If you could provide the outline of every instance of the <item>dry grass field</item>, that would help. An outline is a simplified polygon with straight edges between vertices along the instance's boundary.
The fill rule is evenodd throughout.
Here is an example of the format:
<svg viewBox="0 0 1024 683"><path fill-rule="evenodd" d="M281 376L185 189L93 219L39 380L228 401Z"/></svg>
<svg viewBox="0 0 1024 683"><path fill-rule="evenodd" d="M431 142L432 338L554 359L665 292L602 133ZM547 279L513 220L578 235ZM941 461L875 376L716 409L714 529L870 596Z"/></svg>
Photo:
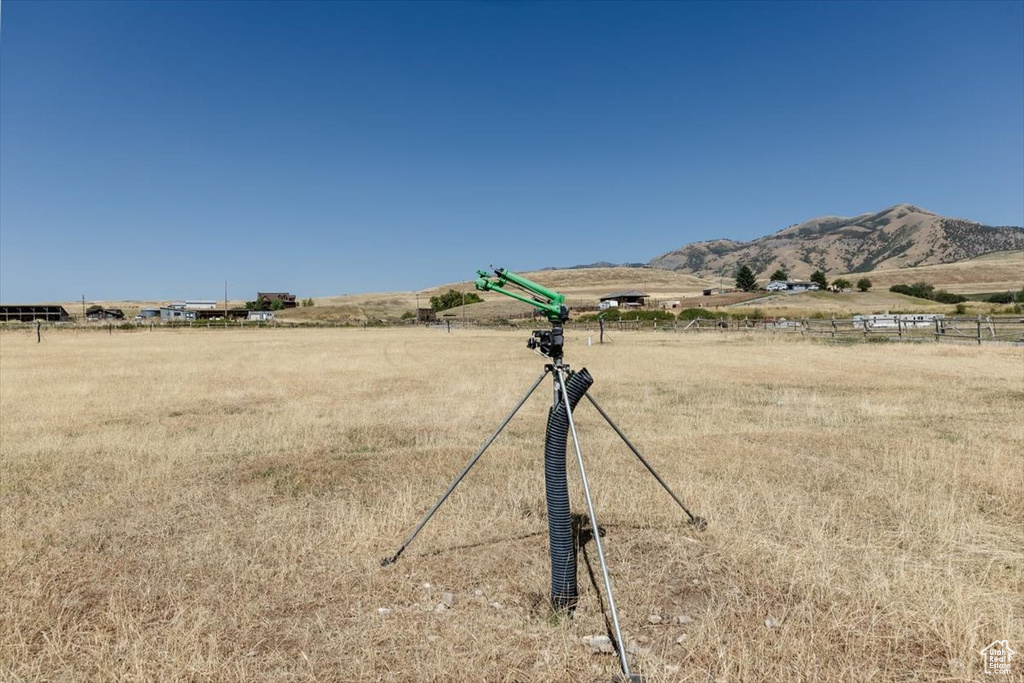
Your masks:
<svg viewBox="0 0 1024 683"><path fill-rule="evenodd" d="M606 632L596 592L582 565L580 608L573 619L553 617L546 606L548 567L542 467L543 423L551 388L540 389L396 566L379 567L541 370L543 360L525 350L522 332L417 329L53 331L38 345L29 331L0 332L0 532L0 680L376 681L608 681L618 668L614 655L592 655L580 638ZM978 651L997 638L1024 647L1024 359L1021 348L894 344L835 345L737 334L706 337L619 332L613 344L587 346L585 335L569 334L566 360L595 374L593 393L710 528L698 533L588 405L577 416L633 667L649 681L766 680L984 680ZM436 609L445 591L456 597L451 609ZM575 510L584 510L570 467Z"/></svg>
<svg viewBox="0 0 1024 683"><path fill-rule="evenodd" d="M907 268L880 268L867 273L851 273L843 276L853 282L867 274L877 288L886 289L895 284L910 284L914 282L926 282L938 288L961 294L969 294L986 292L1019 291L1024 284L1024 251L993 253L953 263Z"/></svg>

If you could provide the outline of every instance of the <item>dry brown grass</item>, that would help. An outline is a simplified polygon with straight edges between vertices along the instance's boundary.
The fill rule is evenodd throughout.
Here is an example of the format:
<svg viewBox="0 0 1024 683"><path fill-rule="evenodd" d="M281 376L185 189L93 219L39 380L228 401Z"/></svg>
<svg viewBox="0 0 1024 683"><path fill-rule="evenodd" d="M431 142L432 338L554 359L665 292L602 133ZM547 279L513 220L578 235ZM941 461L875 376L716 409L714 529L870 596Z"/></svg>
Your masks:
<svg viewBox="0 0 1024 683"><path fill-rule="evenodd" d="M0 333L1 534L0 677L9 680L172 680L605 681L616 668L615 657L590 655L578 638L604 631L596 595L581 567L581 605L575 619L554 619L546 609L547 567L541 457L547 389L532 400L397 565L383 570L377 561L388 555L540 370L541 360L525 351L521 334L485 331L417 330L165 330L131 333L50 332L38 346L29 332ZM568 359L596 375L594 394L711 527L698 534L590 408L577 414L625 631L644 648L630 660L650 680L982 680L978 650L997 638L1024 645L1022 468L1024 388L1021 348L874 344L840 346L749 336L698 337L619 332L613 345L587 347L579 333L569 335ZM653 612L694 617L689 625L648 625ZM453 610L434 611L441 590L457 594Z"/></svg>
<svg viewBox="0 0 1024 683"><path fill-rule="evenodd" d="M869 276L876 288L887 289L894 284L911 284L917 282L925 282L933 285L938 289L946 289L955 293L966 294L1011 291L1019 291L1024 285L1024 251L994 253L954 263L906 268L882 268L866 273L853 273L842 276L855 283L860 277Z"/></svg>

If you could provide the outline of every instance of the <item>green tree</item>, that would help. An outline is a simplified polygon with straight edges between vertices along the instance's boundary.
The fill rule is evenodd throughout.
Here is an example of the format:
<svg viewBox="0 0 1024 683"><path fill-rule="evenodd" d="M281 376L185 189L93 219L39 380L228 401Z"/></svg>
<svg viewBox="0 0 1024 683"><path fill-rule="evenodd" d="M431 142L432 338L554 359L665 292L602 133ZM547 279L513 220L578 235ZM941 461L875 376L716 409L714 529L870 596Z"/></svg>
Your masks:
<svg viewBox="0 0 1024 683"><path fill-rule="evenodd" d="M457 290L451 289L447 292L430 298L430 304L434 311L438 312L466 304L466 305L483 301L475 292L463 293Z"/></svg>
<svg viewBox="0 0 1024 683"><path fill-rule="evenodd" d="M872 286L872 283L870 279L866 277L863 277L857 280L856 287L861 292L865 292L869 291Z"/></svg>
<svg viewBox="0 0 1024 683"><path fill-rule="evenodd" d="M736 287L745 292L749 292L754 291L757 287L756 276L749 266L743 265L738 271L736 277Z"/></svg>
<svg viewBox="0 0 1024 683"><path fill-rule="evenodd" d="M812 273L810 277L810 281L818 285L821 289L825 289L829 286L824 272L820 270L817 270Z"/></svg>
<svg viewBox="0 0 1024 683"><path fill-rule="evenodd" d="M789 279L789 275L784 268L780 268L773 272L770 277L770 280L775 281L786 281Z"/></svg>
<svg viewBox="0 0 1024 683"><path fill-rule="evenodd" d="M846 290L851 288L852 284L849 280L842 278L837 278L832 282L833 287L838 290Z"/></svg>
<svg viewBox="0 0 1024 683"><path fill-rule="evenodd" d="M284 302L279 298L273 300L270 304L269 310L276 311L282 310L284 307Z"/></svg>

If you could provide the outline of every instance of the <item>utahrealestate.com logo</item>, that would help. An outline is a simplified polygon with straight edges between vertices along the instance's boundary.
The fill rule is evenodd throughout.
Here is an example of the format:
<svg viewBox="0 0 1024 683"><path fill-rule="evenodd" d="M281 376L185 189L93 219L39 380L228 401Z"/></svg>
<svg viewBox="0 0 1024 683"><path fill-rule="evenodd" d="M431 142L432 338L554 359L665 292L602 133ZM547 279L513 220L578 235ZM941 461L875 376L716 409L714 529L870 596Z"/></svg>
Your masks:
<svg viewBox="0 0 1024 683"><path fill-rule="evenodd" d="M1010 674L1010 659L1016 652L1011 649L1007 640L995 640L980 652L984 662L984 672L987 674Z"/></svg>

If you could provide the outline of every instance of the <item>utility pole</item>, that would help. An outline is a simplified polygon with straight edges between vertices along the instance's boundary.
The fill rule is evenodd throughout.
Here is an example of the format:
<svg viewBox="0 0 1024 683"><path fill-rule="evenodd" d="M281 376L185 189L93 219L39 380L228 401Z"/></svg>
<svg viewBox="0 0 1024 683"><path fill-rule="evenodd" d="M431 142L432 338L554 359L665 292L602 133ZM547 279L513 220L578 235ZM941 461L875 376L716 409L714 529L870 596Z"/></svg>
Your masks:
<svg viewBox="0 0 1024 683"><path fill-rule="evenodd" d="M224 282L224 315L226 321L228 317L228 302L227 283L227 279Z"/></svg>
<svg viewBox="0 0 1024 683"><path fill-rule="evenodd" d="M86 311L85 298L83 293L82 298L82 322L85 322L86 318Z"/></svg>

